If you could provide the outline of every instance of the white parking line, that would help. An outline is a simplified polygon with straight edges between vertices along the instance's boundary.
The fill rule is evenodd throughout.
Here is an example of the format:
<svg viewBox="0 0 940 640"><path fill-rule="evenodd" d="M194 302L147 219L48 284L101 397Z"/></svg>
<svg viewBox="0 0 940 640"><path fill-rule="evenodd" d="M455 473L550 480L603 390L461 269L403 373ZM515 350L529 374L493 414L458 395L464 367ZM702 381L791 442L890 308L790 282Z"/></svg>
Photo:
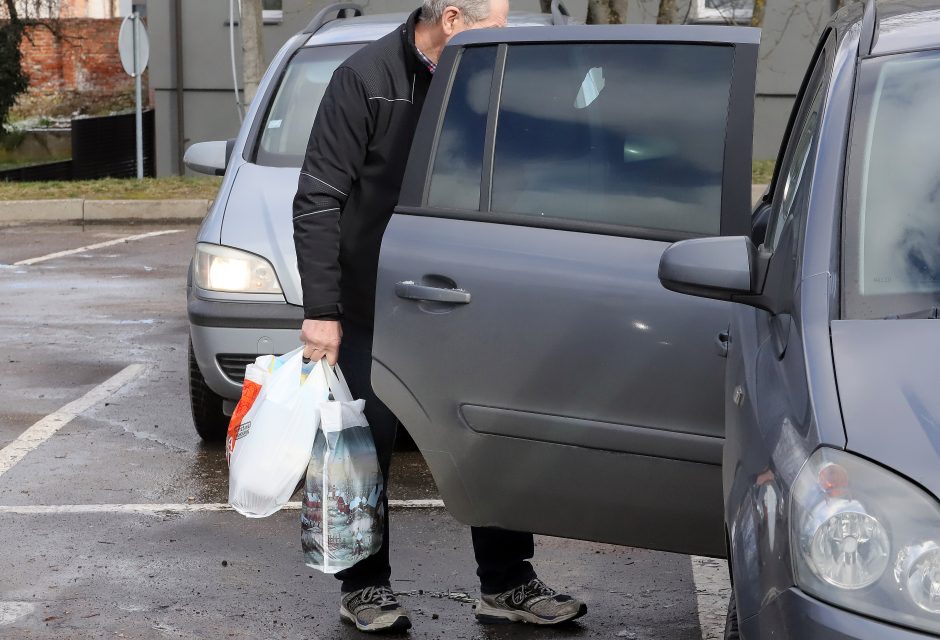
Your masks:
<svg viewBox="0 0 940 640"><path fill-rule="evenodd" d="M65 514L116 513L135 514L147 514L172 512L216 512L235 511L228 503L189 503L171 504L98 504L76 505L46 505L0 506L0 514L32 515ZM389 508L444 508L443 500L431 499L421 500L389 500ZM296 501L287 503L282 509L286 510L299 510L302 502Z"/></svg>
<svg viewBox="0 0 940 640"><path fill-rule="evenodd" d="M89 391L84 395L43 418L28 428L0 451L0 477L8 471L27 454L40 445L82 412L105 399L141 373L146 367L141 364L132 364Z"/></svg>
<svg viewBox="0 0 940 640"><path fill-rule="evenodd" d="M726 561L710 558L691 556L693 579L696 592L697 606L700 626L702 634L702 640L720 640L724 637L725 623L728 601L731 591L727 565Z"/></svg>
<svg viewBox="0 0 940 640"><path fill-rule="evenodd" d="M53 259L66 256L89 251L132 241L181 232L183 230L164 230L129 236L108 241L85 246L73 249L62 251L20 261L13 263L13 266L27 266Z"/></svg>

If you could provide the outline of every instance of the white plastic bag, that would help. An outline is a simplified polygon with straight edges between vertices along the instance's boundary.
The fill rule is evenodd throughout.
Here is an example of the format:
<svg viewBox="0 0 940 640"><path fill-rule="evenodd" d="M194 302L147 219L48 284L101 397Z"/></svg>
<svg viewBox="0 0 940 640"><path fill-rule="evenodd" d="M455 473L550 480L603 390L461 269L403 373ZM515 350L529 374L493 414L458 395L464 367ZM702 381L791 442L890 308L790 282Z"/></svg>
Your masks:
<svg viewBox="0 0 940 640"><path fill-rule="evenodd" d="M383 544L385 513L383 497L385 490L384 481L371 432L363 412L366 401L353 399L338 367L333 371L322 359L320 368L329 383L333 399L320 404L321 427L317 434L307 472L303 505L301 513L301 539L306 565L330 575L345 569L378 551Z"/></svg>
<svg viewBox="0 0 940 640"><path fill-rule="evenodd" d="M302 383L303 352L301 348L288 354L283 365L268 375L257 397L239 425L236 438L230 458L229 479L229 501L235 510L248 517L265 517L277 511L287 503L305 473L319 425L321 403L329 398L329 386L322 368L316 367Z"/></svg>

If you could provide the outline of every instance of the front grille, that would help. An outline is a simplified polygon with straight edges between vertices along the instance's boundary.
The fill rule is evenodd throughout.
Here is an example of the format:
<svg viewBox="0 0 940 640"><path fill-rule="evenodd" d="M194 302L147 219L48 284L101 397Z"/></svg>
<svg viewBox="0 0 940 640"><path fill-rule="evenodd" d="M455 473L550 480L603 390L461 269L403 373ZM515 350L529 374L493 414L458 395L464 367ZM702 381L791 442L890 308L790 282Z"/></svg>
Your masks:
<svg viewBox="0 0 940 640"><path fill-rule="evenodd" d="M217 361L220 367L227 377L240 384L243 382L247 365L254 362L258 355L240 354L221 354L217 356Z"/></svg>

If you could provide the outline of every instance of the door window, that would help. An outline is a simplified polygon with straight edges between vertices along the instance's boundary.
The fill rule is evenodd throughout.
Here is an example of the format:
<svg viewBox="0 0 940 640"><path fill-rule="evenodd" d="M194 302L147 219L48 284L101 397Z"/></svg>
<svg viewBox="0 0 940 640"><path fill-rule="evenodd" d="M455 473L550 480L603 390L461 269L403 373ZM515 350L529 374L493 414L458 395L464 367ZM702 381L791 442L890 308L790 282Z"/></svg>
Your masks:
<svg viewBox="0 0 940 640"><path fill-rule="evenodd" d="M441 208L479 210L486 123L496 51L494 46L476 48L468 48L463 51L452 87L437 147L428 198L429 205Z"/></svg>
<svg viewBox="0 0 940 640"><path fill-rule="evenodd" d="M795 217L802 218L808 203L806 197L814 167L817 134L819 127L824 86L820 85L816 89L801 128L790 138L794 145L787 164L780 175L782 180L778 187L779 191L775 196L776 207L772 214L764 244L764 248L772 252L778 247L785 227Z"/></svg>
<svg viewBox="0 0 940 640"><path fill-rule="evenodd" d="M513 45L508 51L496 132L491 204L493 212L697 234L718 234L720 230L723 165L734 48L714 45L571 43Z"/></svg>

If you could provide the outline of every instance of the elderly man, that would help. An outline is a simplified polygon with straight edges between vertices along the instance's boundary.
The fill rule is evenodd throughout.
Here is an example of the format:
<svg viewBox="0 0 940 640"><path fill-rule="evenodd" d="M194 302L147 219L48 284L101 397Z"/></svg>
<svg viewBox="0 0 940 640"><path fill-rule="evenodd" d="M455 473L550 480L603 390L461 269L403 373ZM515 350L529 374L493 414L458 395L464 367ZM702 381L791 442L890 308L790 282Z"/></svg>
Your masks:
<svg viewBox="0 0 940 640"><path fill-rule="evenodd" d="M421 109L442 49L455 34L467 29L505 26L509 0L427 0L400 28L357 52L336 70L324 96L311 133L293 207L294 238L303 292L305 318L301 335L307 357L339 362L355 396L366 399L366 411L386 483L398 421L373 393L370 381L372 334L377 267L382 235L397 203L408 154ZM569 621L586 613L586 605L570 596L558 594L539 580L528 561L534 553L532 534L474 527L471 531L482 595L474 613L480 622L522 621L548 625ZM341 617L366 632L405 630L411 627L409 616L391 591L387 518L382 550L336 575L342 582Z"/></svg>

